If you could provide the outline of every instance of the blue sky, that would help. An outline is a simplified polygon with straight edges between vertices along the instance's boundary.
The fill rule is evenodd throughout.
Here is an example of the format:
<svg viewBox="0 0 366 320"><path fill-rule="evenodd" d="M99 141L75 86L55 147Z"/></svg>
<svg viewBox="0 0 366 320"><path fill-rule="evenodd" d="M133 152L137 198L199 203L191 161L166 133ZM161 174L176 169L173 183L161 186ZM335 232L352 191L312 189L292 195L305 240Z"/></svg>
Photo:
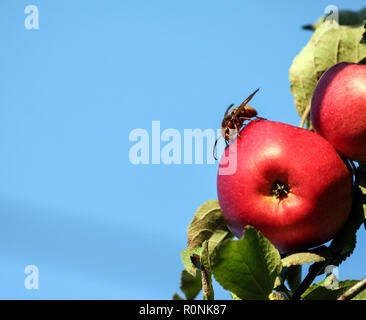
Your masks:
<svg viewBox="0 0 366 320"><path fill-rule="evenodd" d="M341 9L361 9L364 1L244 1L111 1L18 1L2 0L0 4L2 19L0 26L1 51L0 60L0 299L169 299L178 288L181 269L180 252L186 246L186 229L197 207L207 200L216 198L216 178L217 164L189 165L132 165L129 160L129 133L137 127L151 132L151 121L161 121L161 130L174 128L182 132L186 128L217 128L226 107L231 103L239 103L258 87L262 88L252 103L264 118L296 125L300 124L289 88L288 71L292 60L310 38L311 33L301 30L302 25L316 21L328 4L336 5ZM355 254L339 268L340 279L364 277L365 263L360 247L366 246L366 239L362 231ZM24 286L24 267L31 264L39 267L39 290L26 290ZM39 30L27 30L24 25L25 7L32 4L39 8ZM230 297L223 290L217 289L216 296L223 299Z"/></svg>

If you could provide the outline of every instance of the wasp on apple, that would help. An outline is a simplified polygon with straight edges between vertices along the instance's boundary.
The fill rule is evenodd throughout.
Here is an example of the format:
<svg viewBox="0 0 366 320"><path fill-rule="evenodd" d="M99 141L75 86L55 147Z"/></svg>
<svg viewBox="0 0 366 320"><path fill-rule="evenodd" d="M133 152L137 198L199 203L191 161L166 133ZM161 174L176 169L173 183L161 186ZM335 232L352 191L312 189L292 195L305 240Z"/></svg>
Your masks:
<svg viewBox="0 0 366 320"><path fill-rule="evenodd" d="M253 118L260 119L264 119L257 116L257 111L253 108L246 105L254 96L259 90L258 88L242 102L239 106L232 109L229 114L229 110L235 105L233 104L229 105L225 112L221 125L221 134L216 140L214 144L213 153L213 157L217 160L215 153L217 143L220 138L223 137L227 147L232 140L233 140L233 136L231 130L235 130L238 137L240 138L239 130L243 127L245 120L252 120Z"/></svg>

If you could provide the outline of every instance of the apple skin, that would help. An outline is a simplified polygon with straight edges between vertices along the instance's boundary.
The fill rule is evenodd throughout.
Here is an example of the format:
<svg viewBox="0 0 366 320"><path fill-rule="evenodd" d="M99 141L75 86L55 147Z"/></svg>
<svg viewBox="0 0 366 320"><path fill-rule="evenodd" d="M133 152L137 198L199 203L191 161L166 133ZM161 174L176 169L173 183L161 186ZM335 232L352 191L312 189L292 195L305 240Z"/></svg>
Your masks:
<svg viewBox="0 0 366 320"><path fill-rule="evenodd" d="M223 216L230 230L240 239L245 225L251 225L263 233L282 253L310 248L326 242L333 238L342 227L347 219L351 210L352 200L352 176L343 161L331 145L322 137L311 131L278 122L263 120L252 121L240 131L240 138L236 138L230 146L226 148L220 161L217 182L218 199L223 212ZM220 175L220 168L226 166L227 160L234 161L233 157L237 157L237 167L234 173L230 175ZM280 182L288 187L288 195L282 198L277 198L272 192L275 182Z"/></svg>
<svg viewBox="0 0 366 320"><path fill-rule="evenodd" d="M360 65L353 63L342 62L333 66L325 72L319 81L313 94L311 105L311 119L312 125L315 131L331 143L340 154L352 160L366 162L366 65Z"/></svg>

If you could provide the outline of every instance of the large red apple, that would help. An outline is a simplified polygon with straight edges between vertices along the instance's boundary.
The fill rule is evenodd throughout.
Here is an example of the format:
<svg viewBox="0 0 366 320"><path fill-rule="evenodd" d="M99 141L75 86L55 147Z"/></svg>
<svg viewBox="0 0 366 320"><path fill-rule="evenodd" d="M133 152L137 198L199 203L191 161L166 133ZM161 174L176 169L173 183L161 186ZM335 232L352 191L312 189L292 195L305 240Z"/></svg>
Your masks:
<svg viewBox="0 0 366 320"><path fill-rule="evenodd" d="M311 119L314 130L321 135L332 144L339 153L348 158L357 161L366 162L366 65L361 65L343 62L335 65L326 71L318 82L312 98L311 109Z"/></svg>
<svg viewBox="0 0 366 320"><path fill-rule="evenodd" d="M287 252L314 247L330 240L341 229L350 213L352 200L352 177L346 166L332 146L322 137L308 130L277 122L262 120L250 122L241 132L239 137L225 151L220 161L217 183L218 197L225 221L233 233L240 238L245 225L251 225L261 232L282 252ZM227 165L227 160L236 164L236 170L231 174L220 174L220 170Z"/></svg>

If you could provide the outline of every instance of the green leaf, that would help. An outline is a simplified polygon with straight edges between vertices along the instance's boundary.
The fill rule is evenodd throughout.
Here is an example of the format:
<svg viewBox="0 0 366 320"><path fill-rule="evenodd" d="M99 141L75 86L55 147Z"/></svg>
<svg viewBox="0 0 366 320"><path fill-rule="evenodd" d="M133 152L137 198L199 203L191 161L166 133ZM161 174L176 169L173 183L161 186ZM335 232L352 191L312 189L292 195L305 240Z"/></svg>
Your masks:
<svg viewBox="0 0 366 320"><path fill-rule="evenodd" d="M323 73L332 66L343 61L358 63L366 57L366 45L360 43L364 30L362 26L357 28L351 27L341 26L338 28L328 28L325 24L317 29L313 36L314 38L314 64L317 77L320 78Z"/></svg>
<svg viewBox="0 0 366 320"><path fill-rule="evenodd" d="M304 48L300 52L294 59L289 71L289 77L291 84L291 91L294 97L295 106L300 116L302 116L306 109L310 106L313 93L317 84L318 78L316 74L314 63L314 52L315 46L313 37Z"/></svg>
<svg viewBox="0 0 366 320"><path fill-rule="evenodd" d="M192 254L195 254L199 256L201 255L202 248L196 248L192 253L187 249L181 251L181 259L185 268L185 270L189 273L194 277L196 277L197 272L197 268L193 265L191 258Z"/></svg>
<svg viewBox="0 0 366 320"><path fill-rule="evenodd" d="M317 284L314 284L305 291L301 297L305 300L335 300L352 286L358 281L355 280L338 281L332 273L322 281Z"/></svg>
<svg viewBox="0 0 366 320"><path fill-rule="evenodd" d="M351 255L356 245L356 233L359 228L365 221L365 216L362 193L359 187L354 187L353 192L353 202L351 212L349 217L347 221L340 232L336 236L332 241L329 248L332 252L337 253L337 258L330 262L334 265L338 265Z"/></svg>
<svg viewBox="0 0 366 320"><path fill-rule="evenodd" d="M174 294L172 299L175 300L184 300L179 294L175 293Z"/></svg>
<svg viewBox="0 0 366 320"><path fill-rule="evenodd" d="M221 244L224 240L231 238L233 238L233 234L230 231L225 228L224 229L220 229L216 230L214 234L209 238L208 243L208 251L211 255L213 253L217 246Z"/></svg>
<svg viewBox="0 0 366 320"><path fill-rule="evenodd" d="M221 233L216 236L219 238L222 236L222 231L227 233L224 237L230 232L227 227L222 215L220 206L217 200L211 200L206 202L199 207L195 213L195 215L188 228L188 243L187 245L190 252L196 249L201 247L203 242L209 239L217 233Z"/></svg>
<svg viewBox="0 0 366 320"><path fill-rule="evenodd" d="M336 64L344 61L358 63L366 58L366 44L360 42L364 30L363 26L358 27L340 26L337 28L330 28L325 24L321 24L316 29L309 42L294 59L289 71L289 76L291 84L291 91L293 95L296 108L300 116L309 108L314 90L318 81L325 71Z"/></svg>
<svg viewBox="0 0 366 320"><path fill-rule="evenodd" d="M212 264L213 254L209 249L209 241L205 240L202 245L202 249L200 258L200 262L207 272L212 273Z"/></svg>
<svg viewBox="0 0 366 320"><path fill-rule="evenodd" d="M210 200L201 205L197 210L193 219L188 228L188 248L181 252L181 258L186 270L193 276L196 276L197 268L193 264L191 260L191 256L194 255L200 256L201 263L205 265L208 272L210 272L211 256L213 253L215 248L224 240L233 237L233 234L229 231L223 218L219 204L217 200ZM202 258L202 246L205 241L207 241Z"/></svg>
<svg viewBox="0 0 366 320"><path fill-rule="evenodd" d="M364 224L365 230L366 228L366 164L362 163L359 163L359 167L357 169L356 174L362 194L362 201L364 208L364 217L365 219Z"/></svg>
<svg viewBox="0 0 366 320"><path fill-rule="evenodd" d="M288 267L298 265L307 264L313 262L319 262L324 261L331 256L329 249L324 246L323 246L304 252L299 252L291 254L285 257L281 260L282 262L283 267Z"/></svg>
<svg viewBox="0 0 366 320"><path fill-rule="evenodd" d="M230 291L231 296L233 299L234 300L243 300L241 299L233 293L231 292Z"/></svg>
<svg viewBox="0 0 366 320"><path fill-rule="evenodd" d="M365 30L362 36L361 43L364 43L365 45L366 41L366 19L365 17L365 21L364 28Z"/></svg>
<svg viewBox="0 0 366 320"><path fill-rule="evenodd" d="M366 8L362 9L358 11L344 10L339 10L339 14L338 21L339 25L348 26L358 26L363 24L366 14ZM303 26L303 29L308 30L314 30L324 23L325 19L325 15L324 14L315 24L311 25L307 25Z"/></svg>
<svg viewBox="0 0 366 320"><path fill-rule="evenodd" d="M209 240L205 240L202 245L201 258L201 263L209 273L212 273L212 263L215 252L215 250L223 241L227 239L231 239L234 235L232 233L224 230L217 230L212 236Z"/></svg>
<svg viewBox="0 0 366 320"><path fill-rule="evenodd" d="M216 280L226 289L233 293L241 299L255 300L268 299L268 295L272 292L276 278L280 273L282 268L280 255L278 251L261 233L256 231L252 226L246 226L244 232L244 236L239 240L227 240L220 245L215 251L213 266L213 273Z"/></svg>
<svg viewBox="0 0 366 320"><path fill-rule="evenodd" d="M356 175L357 174L358 181L363 192L365 195L366 185L366 164L362 163L360 163L357 169Z"/></svg>
<svg viewBox="0 0 366 320"><path fill-rule="evenodd" d="M366 8L362 8L362 9L358 11L344 10L340 10L339 13L339 23L340 25L344 25L353 26L362 25L366 16Z"/></svg>
<svg viewBox="0 0 366 320"><path fill-rule="evenodd" d="M197 273L196 277L193 276L185 270L183 270L181 274L181 281L180 288L184 294L186 298L186 300L191 300L195 299L195 298L201 290L202 286L202 282L201 273Z"/></svg>
<svg viewBox="0 0 366 320"><path fill-rule="evenodd" d="M366 289L364 290L359 293L354 297L353 296L352 300L366 300Z"/></svg>
<svg viewBox="0 0 366 320"><path fill-rule="evenodd" d="M363 221L364 225L364 226L366 230L366 187L360 186L360 187L362 194L362 200L364 216L364 223Z"/></svg>
<svg viewBox="0 0 366 320"><path fill-rule="evenodd" d="M301 282L302 274L302 266L300 265L293 265L295 266L288 267L286 271L286 280L292 292L295 292L296 290L299 286Z"/></svg>
<svg viewBox="0 0 366 320"><path fill-rule="evenodd" d="M224 240L233 237L233 234L229 231L223 218L219 204L217 200L209 200L198 208L193 219L188 228L188 248L182 251L181 254L182 261L188 274L196 278L200 275L204 290L204 299L213 299L214 293L212 285L211 264L212 256L216 247ZM192 262L193 256L195 261ZM201 269L198 272L197 268Z"/></svg>

